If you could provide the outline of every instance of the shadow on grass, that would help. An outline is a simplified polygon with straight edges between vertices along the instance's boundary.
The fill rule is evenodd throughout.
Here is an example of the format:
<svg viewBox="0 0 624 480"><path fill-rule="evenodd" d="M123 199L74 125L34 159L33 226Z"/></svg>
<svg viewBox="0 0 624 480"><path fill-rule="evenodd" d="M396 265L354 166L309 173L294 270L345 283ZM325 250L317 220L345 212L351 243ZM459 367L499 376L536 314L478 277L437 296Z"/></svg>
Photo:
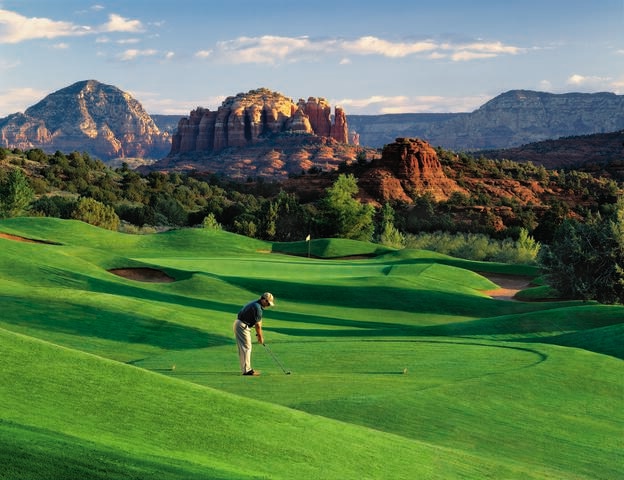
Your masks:
<svg viewBox="0 0 624 480"><path fill-rule="evenodd" d="M83 336L87 342L90 336L118 342L149 345L166 349L191 349L230 344L232 340L221 336L207 333L201 330L165 321L142 316L140 312L132 313L122 313L103 310L101 307L95 307L58 300L46 300L35 304L32 299L5 297L3 301L3 309L6 308L1 323L72 335Z"/></svg>
<svg viewBox="0 0 624 480"><path fill-rule="evenodd" d="M465 321L439 325L423 326L408 325L391 322L348 320L328 317L301 315L285 315L280 312L272 312L272 318L293 322L321 325L334 328L326 329L320 328L274 327L269 323L264 326L265 330L292 336L321 337L381 337L385 336L442 337L483 336L498 336L502 335L521 336L526 340L533 339L538 341L546 336L563 332L586 331L602 327L621 324L624 310L604 308L593 305L573 305L563 308L553 308L549 310Z"/></svg>
<svg viewBox="0 0 624 480"><path fill-rule="evenodd" d="M237 476L231 472L203 466L200 472L196 466L189 464L187 469L182 461L176 464L167 458L131 455L124 451L86 440L50 430L8 422L0 421L0 477L18 479L54 479L87 478L93 480L120 479L148 480L154 478L154 474L158 471L158 478L170 480L230 479L250 477Z"/></svg>
<svg viewBox="0 0 624 480"><path fill-rule="evenodd" d="M196 298L164 291L170 284L166 283L146 283L130 280L111 274L111 279L109 280L85 274L49 267L45 267L47 276L56 278L59 286L85 290L90 292L110 294L122 297L130 297L148 301L162 302L177 305L203 309L221 311L236 314L238 308L219 302ZM184 280L192 277L192 272L163 270L170 274L175 276L176 280ZM177 272L184 272L182 279L178 276Z"/></svg>
<svg viewBox="0 0 624 480"><path fill-rule="evenodd" d="M357 284L353 286L341 285L324 285L286 281L278 281L266 278L223 277L224 281L249 290L258 292L269 290L276 296L278 308L280 299L285 299L303 303L316 305L320 310L324 306L385 310L463 316L482 316L485 311L492 316L528 312L553 308L547 303L539 303L509 302L494 300L488 297L454 292L399 286L385 285L367 285Z"/></svg>

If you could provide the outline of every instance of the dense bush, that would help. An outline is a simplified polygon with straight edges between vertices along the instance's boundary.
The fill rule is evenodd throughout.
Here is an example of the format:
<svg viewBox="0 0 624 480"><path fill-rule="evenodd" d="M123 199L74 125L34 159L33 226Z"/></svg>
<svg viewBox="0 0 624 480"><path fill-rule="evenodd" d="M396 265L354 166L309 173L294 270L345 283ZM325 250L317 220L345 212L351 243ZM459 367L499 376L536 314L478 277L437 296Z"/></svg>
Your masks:
<svg viewBox="0 0 624 480"><path fill-rule="evenodd" d="M527 230L521 230L519 240L510 239L496 240L484 234L438 232L417 234L419 235L407 234L405 240L405 246L409 248L429 250L460 258L484 261L492 261L515 264L535 264L541 245L529 236Z"/></svg>
<svg viewBox="0 0 624 480"><path fill-rule="evenodd" d="M118 230L120 221L113 208L105 205L91 198L81 198L77 201L76 207L72 213L72 218L88 223L92 225L111 230Z"/></svg>

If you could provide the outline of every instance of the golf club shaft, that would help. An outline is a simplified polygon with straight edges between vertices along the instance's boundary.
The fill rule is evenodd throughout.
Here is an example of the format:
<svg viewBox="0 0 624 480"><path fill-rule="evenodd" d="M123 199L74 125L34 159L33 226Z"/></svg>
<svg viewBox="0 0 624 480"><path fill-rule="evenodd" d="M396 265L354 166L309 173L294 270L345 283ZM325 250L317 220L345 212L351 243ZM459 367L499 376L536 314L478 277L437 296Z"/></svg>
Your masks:
<svg viewBox="0 0 624 480"><path fill-rule="evenodd" d="M284 367L274 354L267 344L262 344L269 353L274 360L280 367L285 374L289 374L290 372L285 369Z"/></svg>

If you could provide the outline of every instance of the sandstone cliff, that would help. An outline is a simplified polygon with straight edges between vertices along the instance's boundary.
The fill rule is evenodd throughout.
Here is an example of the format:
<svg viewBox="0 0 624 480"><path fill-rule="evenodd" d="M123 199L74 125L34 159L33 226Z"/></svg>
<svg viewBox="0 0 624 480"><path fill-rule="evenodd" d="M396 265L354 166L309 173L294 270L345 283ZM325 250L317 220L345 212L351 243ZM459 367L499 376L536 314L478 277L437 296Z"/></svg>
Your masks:
<svg viewBox="0 0 624 480"><path fill-rule="evenodd" d="M126 93L113 86L103 84L94 80L79 82L51 94L35 105L30 107L23 113L14 114L0 120L0 145L9 148L31 149L38 148L51 153L57 150L68 152L75 150L88 153L103 160L128 157L161 158L169 151L170 139L169 134L161 132L139 102Z"/></svg>
<svg viewBox="0 0 624 480"><path fill-rule="evenodd" d="M286 132L310 134L335 140L340 143L349 143L348 127L345 113L340 107L336 107L332 123L331 108L326 99L311 97L306 101L302 99L296 104L291 100L279 93L264 88L260 88L246 93L227 98L215 112L205 108L198 108L192 111L189 116L181 119L178 124L178 128L172 139L170 157L182 154L219 152L228 147L247 147L264 142L270 135Z"/></svg>

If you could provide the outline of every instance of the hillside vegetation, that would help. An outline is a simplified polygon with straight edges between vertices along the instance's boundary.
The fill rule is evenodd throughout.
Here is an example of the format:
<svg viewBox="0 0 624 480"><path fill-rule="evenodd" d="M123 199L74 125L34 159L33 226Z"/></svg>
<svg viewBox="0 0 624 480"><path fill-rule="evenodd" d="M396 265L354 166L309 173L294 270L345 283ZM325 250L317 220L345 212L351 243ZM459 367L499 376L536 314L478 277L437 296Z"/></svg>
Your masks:
<svg viewBox="0 0 624 480"><path fill-rule="evenodd" d="M328 191L341 182L341 177L354 178L353 190L339 192L363 203L374 205L379 199L364 198L357 182L371 167L364 156L352 165L343 164L337 171L310 171L281 182L250 178L244 183L234 182L224 177L194 172L188 174L155 172L143 175L125 165L114 170L85 154L77 153L48 155L37 149L26 151L0 149L0 188L10 190L7 184L21 183L11 177L17 171L24 176L30 195L20 207L0 205L0 218L24 214L70 219L74 218L115 230L119 228L131 232L199 225L208 218L225 230L251 237L271 241L302 240L308 233L315 237L344 237L344 229L332 208L343 206L328 202ZM405 235L436 231L485 234L501 240L508 239L517 240L523 229L539 242L550 242L556 228L567 218L584 219L592 215L611 211L622 189L617 180L580 171L548 171L544 167L503 160L497 161L438 149L437 154L446 176L467 192L456 192L445 200L436 201L432 196L415 190L411 193L411 203L393 202L375 207L364 228L355 229L353 239L383 241L385 227L390 226Z"/></svg>
<svg viewBox="0 0 624 480"><path fill-rule="evenodd" d="M536 268L462 260L422 250L397 250L376 244L336 239L314 239L310 242L269 242L212 229L182 229L147 235L131 235L101 229L75 220L24 217L0 220L0 289L3 307L0 326L4 365L0 372L0 478L25 479L97 478L175 479L328 478L559 478L612 479L624 475L621 441L624 422L623 307L584 302L527 302L498 300L489 293L499 287L486 277L491 273L536 277ZM264 374L256 379L240 376L231 325L240 306L268 289L276 295L276 306L264 313L265 340L293 375L285 375L261 346L254 345L253 365ZM161 271L174 281L154 282L136 272L132 279L111 273L113 269L142 269Z"/></svg>

